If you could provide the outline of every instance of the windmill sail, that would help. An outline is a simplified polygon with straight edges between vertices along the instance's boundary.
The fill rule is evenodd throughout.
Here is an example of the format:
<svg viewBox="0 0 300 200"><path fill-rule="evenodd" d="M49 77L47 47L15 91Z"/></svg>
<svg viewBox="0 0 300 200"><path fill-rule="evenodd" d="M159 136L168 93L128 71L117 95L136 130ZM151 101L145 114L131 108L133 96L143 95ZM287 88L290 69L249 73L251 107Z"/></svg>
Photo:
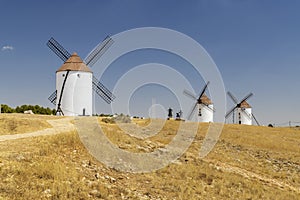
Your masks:
<svg viewBox="0 0 300 200"><path fill-rule="evenodd" d="M260 124L252 112L252 116L258 126L260 126Z"/></svg>
<svg viewBox="0 0 300 200"><path fill-rule="evenodd" d="M190 120L191 120L194 113L196 109L198 103L195 103L190 112L187 119Z"/></svg>
<svg viewBox="0 0 300 200"><path fill-rule="evenodd" d="M56 105L57 93L56 89L48 98L48 99L52 104Z"/></svg>
<svg viewBox="0 0 300 200"><path fill-rule="evenodd" d="M70 58L71 54L61 45L60 45L52 36L48 42L47 41L47 46L59 57L65 62L66 60Z"/></svg>
<svg viewBox="0 0 300 200"><path fill-rule="evenodd" d="M228 95L236 105L226 113L225 118L227 118L232 114L234 114L234 111L239 108L243 108L241 110L241 112L243 112L245 117L246 117L250 120L254 119L256 123L258 126L260 125L254 115L250 110L250 113L245 109L250 108L252 107L245 101L247 100L254 95L252 94L254 93L250 93L244 97L241 101L239 101L234 97L232 93L228 92L227 93Z"/></svg>
<svg viewBox="0 0 300 200"><path fill-rule="evenodd" d="M236 105L229 111L226 113L225 118L228 118L231 113L233 113L233 111L237 108L241 108L242 104L246 102L246 100L247 100L254 95L252 94L254 93L250 93L244 97L241 101L238 101L237 98L235 98L233 94L229 92L227 92L228 95Z"/></svg>
<svg viewBox="0 0 300 200"><path fill-rule="evenodd" d="M183 90L185 91L183 93L187 96L195 100L197 100L197 98L194 94L187 90Z"/></svg>
<svg viewBox="0 0 300 200"><path fill-rule="evenodd" d="M109 104L115 99L115 96L100 82L97 78L93 76L93 90L105 101Z"/></svg>
<svg viewBox="0 0 300 200"><path fill-rule="evenodd" d="M228 118L229 117L232 112L233 114L233 112L237 107L238 106L234 106L231 110L226 113L225 118Z"/></svg>
<svg viewBox="0 0 300 200"><path fill-rule="evenodd" d="M105 38L103 42L99 45L90 53L82 64L88 68L86 65L89 65L90 67L96 63L98 59L102 56L113 43L114 41L109 36ZM72 55L61 45L60 45L52 36L48 42L47 41L47 45L63 62L64 60L64 66L68 60L68 59L72 58ZM92 83L92 88L105 102L110 103L115 99L115 96L101 83L94 77L93 76ZM63 71L67 70L67 73L64 79L60 93L60 97L57 97L57 91L51 94L49 98L48 98L52 104L56 105L57 103L57 113L59 112L60 113L64 115L64 114L61 108L61 103L62 101L64 88L66 83L70 68L65 68L67 69L63 69ZM80 58L78 59L82 62ZM80 69L82 70L82 65Z"/></svg>
<svg viewBox="0 0 300 200"><path fill-rule="evenodd" d="M238 104L238 100L234 97L232 93L228 91L227 93L228 95L232 100L235 104Z"/></svg>
<svg viewBox="0 0 300 200"><path fill-rule="evenodd" d="M192 120L191 119L195 111L198 104L203 104L205 107L207 109L213 112L214 112L214 109L208 106L212 103L209 103L203 102L203 99L209 100L209 102L210 102L209 98L205 95L205 92L209 84L209 81L208 81L201 91L198 98L192 93L190 91L186 90L185 89L183 93L187 96L191 98L196 101L195 105L193 106L187 118L188 120Z"/></svg>
<svg viewBox="0 0 300 200"><path fill-rule="evenodd" d="M87 66L92 67L98 60L108 49L114 42L113 39L108 36L103 40L103 42L96 47L85 59L84 61Z"/></svg>
<svg viewBox="0 0 300 200"><path fill-rule="evenodd" d="M209 80L207 83L202 90L202 91L199 96L198 100L199 102L201 98L205 92L209 84Z"/></svg>
<svg viewBox="0 0 300 200"><path fill-rule="evenodd" d="M243 98L240 102L240 104L248 99L252 96L253 96L253 93L251 93L249 94Z"/></svg>

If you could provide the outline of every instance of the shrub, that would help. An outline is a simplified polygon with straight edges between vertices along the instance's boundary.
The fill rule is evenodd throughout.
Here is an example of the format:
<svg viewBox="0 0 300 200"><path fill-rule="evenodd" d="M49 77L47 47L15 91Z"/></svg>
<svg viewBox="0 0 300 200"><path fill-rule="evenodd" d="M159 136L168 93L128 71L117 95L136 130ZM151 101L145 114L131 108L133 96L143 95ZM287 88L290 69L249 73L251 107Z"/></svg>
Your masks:
<svg viewBox="0 0 300 200"><path fill-rule="evenodd" d="M121 115L117 115L117 116L113 118L115 122L124 123L131 123L131 119L129 115L119 114Z"/></svg>
<svg viewBox="0 0 300 200"><path fill-rule="evenodd" d="M115 122L113 118L104 118L100 121L106 122L104 123L114 124Z"/></svg>
<svg viewBox="0 0 300 200"><path fill-rule="evenodd" d="M119 114L121 115L114 116L116 117L104 118L102 120L103 122L113 124L117 122L120 123L131 123L131 119L129 115Z"/></svg>

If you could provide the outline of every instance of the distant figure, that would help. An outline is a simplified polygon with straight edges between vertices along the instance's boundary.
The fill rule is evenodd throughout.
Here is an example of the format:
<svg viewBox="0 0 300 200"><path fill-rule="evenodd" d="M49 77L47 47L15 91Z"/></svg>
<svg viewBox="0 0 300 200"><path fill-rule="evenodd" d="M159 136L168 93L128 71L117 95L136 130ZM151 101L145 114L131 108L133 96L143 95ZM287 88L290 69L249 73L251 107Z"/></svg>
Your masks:
<svg viewBox="0 0 300 200"><path fill-rule="evenodd" d="M168 119L169 119L173 117L172 110L173 112L172 108L169 108L168 111Z"/></svg>
<svg viewBox="0 0 300 200"><path fill-rule="evenodd" d="M182 114L183 112L181 110L177 113L176 114L176 120L181 120Z"/></svg>
<svg viewBox="0 0 300 200"><path fill-rule="evenodd" d="M183 114L182 110L180 110L179 113L180 120L182 118L182 114Z"/></svg>

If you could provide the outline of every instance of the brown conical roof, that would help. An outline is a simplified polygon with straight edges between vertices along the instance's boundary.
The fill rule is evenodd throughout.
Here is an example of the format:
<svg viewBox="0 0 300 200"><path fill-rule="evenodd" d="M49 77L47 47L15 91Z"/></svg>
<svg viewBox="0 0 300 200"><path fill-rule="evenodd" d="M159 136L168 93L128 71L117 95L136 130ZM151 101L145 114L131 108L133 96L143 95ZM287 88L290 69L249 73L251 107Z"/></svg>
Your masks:
<svg viewBox="0 0 300 200"><path fill-rule="evenodd" d="M209 105L214 104L212 102L208 97L208 95L207 97L204 93L200 99L201 100L197 102L200 104L202 104L200 103L207 105Z"/></svg>
<svg viewBox="0 0 300 200"><path fill-rule="evenodd" d="M85 64L77 54L78 53L73 53L69 59L55 72L66 71L79 71L88 72L92 72L90 68Z"/></svg>
<svg viewBox="0 0 300 200"><path fill-rule="evenodd" d="M240 108L251 108L250 103L249 105L246 101L243 101L242 103L241 101Z"/></svg>

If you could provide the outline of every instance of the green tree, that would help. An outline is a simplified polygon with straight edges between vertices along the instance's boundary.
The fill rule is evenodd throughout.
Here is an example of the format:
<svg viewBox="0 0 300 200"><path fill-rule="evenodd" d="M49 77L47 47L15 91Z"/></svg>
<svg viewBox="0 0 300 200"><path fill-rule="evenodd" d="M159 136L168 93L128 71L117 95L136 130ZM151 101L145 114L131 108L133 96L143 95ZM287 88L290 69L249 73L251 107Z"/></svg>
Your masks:
<svg viewBox="0 0 300 200"><path fill-rule="evenodd" d="M1 113L11 113L15 112L15 110L7 105L5 104L3 105L1 105Z"/></svg>
<svg viewBox="0 0 300 200"><path fill-rule="evenodd" d="M52 114L55 115L56 110L54 109L50 109L49 107L45 108L41 106L37 105L24 105L18 106L14 109L10 107L9 106L4 104L4 105L1 106L1 112L4 113L15 113L13 112L20 113L24 113L24 111L31 110L35 114L52 115Z"/></svg>

